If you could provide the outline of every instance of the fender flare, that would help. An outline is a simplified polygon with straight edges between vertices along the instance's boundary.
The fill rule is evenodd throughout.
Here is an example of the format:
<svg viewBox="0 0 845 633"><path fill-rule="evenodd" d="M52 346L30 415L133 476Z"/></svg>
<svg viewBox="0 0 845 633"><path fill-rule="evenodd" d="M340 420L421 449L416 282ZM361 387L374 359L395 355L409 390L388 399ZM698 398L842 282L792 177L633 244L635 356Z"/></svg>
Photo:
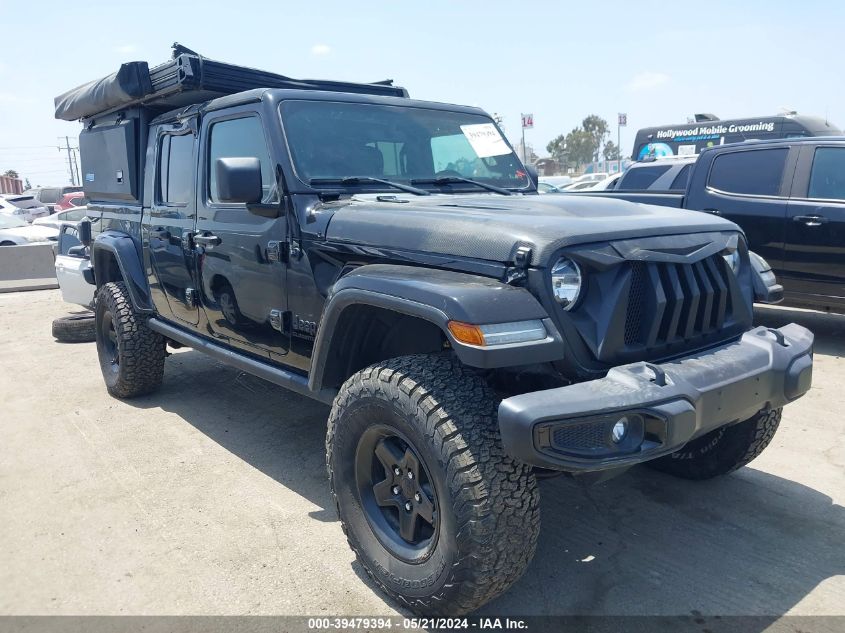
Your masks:
<svg viewBox="0 0 845 633"><path fill-rule="evenodd" d="M505 367L558 360L564 356L564 346L561 336L539 301L526 289L508 285L491 278L443 270L400 265L372 264L358 267L335 283L327 299L316 335L308 386L314 391L321 389L333 341L344 334L335 331L345 309L355 305L367 305L422 319L435 325L442 331L461 362L477 368ZM451 320L474 324L500 323L531 320L542 320L549 335L543 340L490 347L469 346L455 339L446 325Z"/></svg>
<svg viewBox="0 0 845 633"><path fill-rule="evenodd" d="M152 313L153 308L149 292L149 287L142 262L133 239L130 235L117 231L108 230L98 235L91 246L91 259L97 289L112 279L105 279L98 271L106 270L105 259L108 255L114 257L122 278L126 285L134 308L139 312Z"/></svg>

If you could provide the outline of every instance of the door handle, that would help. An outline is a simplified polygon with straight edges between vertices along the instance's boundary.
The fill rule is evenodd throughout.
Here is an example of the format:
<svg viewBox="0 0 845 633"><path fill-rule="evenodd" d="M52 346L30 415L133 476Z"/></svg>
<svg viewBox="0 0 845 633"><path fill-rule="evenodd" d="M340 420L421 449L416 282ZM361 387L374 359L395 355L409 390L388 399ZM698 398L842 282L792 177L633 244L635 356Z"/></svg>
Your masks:
<svg viewBox="0 0 845 633"><path fill-rule="evenodd" d="M193 236L193 242L197 245L205 247L213 247L218 245L222 242L221 238L215 235L209 233L209 234L202 235L198 234Z"/></svg>
<svg viewBox="0 0 845 633"><path fill-rule="evenodd" d="M802 223L810 227L815 227L820 226L828 222L828 219L826 217L818 215L801 215L793 217L793 221Z"/></svg>
<svg viewBox="0 0 845 633"><path fill-rule="evenodd" d="M709 213L715 215L721 215L721 213L718 209L712 208L706 208L701 210L704 212Z"/></svg>

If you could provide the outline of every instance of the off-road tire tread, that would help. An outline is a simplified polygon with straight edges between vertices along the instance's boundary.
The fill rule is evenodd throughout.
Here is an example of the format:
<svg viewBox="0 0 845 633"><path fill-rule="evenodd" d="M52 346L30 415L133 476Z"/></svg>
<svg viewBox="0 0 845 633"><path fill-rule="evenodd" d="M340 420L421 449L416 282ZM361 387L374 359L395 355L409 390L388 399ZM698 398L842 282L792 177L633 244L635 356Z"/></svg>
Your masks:
<svg viewBox="0 0 845 633"><path fill-rule="evenodd" d="M759 456L772 440L781 421L782 408L762 411L749 419L734 425L723 427L697 439L675 453L646 463L652 468L678 477L693 480L703 480L730 473L746 465Z"/></svg>
<svg viewBox="0 0 845 633"><path fill-rule="evenodd" d="M157 390L162 385L166 353L165 340L161 335L149 329L146 325L146 317L135 312L124 282L111 282L103 285L98 291L97 304L105 305L111 312L117 334L121 371L117 381L112 385L106 384L110 394L118 398L127 399L149 394Z"/></svg>
<svg viewBox="0 0 845 633"><path fill-rule="evenodd" d="M522 575L534 555L540 526L539 495L536 480L529 467L508 457L502 446L497 419L498 399L479 374L462 365L451 353L400 357L372 365L349 378L337 395L329 418L326 442L326 460L333 498L340 517L332 463L332 451L336 435L343 432L341 417L351 402L360 397L378 397L398 402L402 410L416 412L416 418L435 451L441 455L439 466L445 470L454 504L459 554L451 569L445 572L451 575L438 593L425 599L405 597L387 586L367 564L351 532L341 519L342 526L351 547L371 580L396 601L417 613L458 615L473 611L504 591Z"/></svg>
<svg viewBox="0 0 845 633"><path fill-rule="evenodd" d="M90 315L69 315L54 319L52 323L52 336L59 341L69 343L77 343L92 342L96 340L96 321L95 316L92 312Z"/></svg>

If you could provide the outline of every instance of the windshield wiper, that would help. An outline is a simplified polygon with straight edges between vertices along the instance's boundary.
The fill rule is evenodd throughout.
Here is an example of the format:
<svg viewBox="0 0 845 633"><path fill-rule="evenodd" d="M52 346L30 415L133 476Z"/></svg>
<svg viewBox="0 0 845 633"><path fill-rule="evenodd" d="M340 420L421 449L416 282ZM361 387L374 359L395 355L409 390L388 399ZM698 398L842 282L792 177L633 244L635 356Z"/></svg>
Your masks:
<svg viewBox="0 0 845 633"><path fill-rule="evenodd" d="M417 195L432 195L429 191L400 183L368 176L352 176L354 177L332 178L313 178L309 180L309 184L314 185L330 185L334 184L349 185L354 185L364 183L373 183L385 185L410 193Z"/></svg>
<svg viewBox="0 0 845 633"><path fill-rule="evenodd" d="M441 185L459 183L468 183L502 195L512 195L511 191L507 189L468 178L455 176L447 176L438 178L426 179L413 179L409 182L413 184L430 184Z"/></svg>

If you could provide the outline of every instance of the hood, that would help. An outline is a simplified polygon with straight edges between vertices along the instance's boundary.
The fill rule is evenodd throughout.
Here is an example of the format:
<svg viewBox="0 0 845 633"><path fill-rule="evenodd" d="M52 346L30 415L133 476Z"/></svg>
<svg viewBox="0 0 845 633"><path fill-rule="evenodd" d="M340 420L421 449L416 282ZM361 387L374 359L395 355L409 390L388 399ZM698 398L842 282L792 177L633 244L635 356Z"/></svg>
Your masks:
<svg viewBox="0 0 845 633"><path fill-rule="evenodd" d="M505 262L511 261L518 246L532 247L532 263L542 267L560 247L610 240L741 229L733 223L710 214L608 198L573 196L503 196L483 195L433 195L429 197L398 197L390 201L379 201L374 197L362 196L331 204L336 208L326 232L327 240L366 246L390 248Z"/></svg>
<svg viewBox="0 0 845 633"><path fill-rule="evenodd" d="M3 232L7 235L12 235L17 236L31 242L55 240L59 232L56 228L48 226L34 225L4 229Z"/></svg>

